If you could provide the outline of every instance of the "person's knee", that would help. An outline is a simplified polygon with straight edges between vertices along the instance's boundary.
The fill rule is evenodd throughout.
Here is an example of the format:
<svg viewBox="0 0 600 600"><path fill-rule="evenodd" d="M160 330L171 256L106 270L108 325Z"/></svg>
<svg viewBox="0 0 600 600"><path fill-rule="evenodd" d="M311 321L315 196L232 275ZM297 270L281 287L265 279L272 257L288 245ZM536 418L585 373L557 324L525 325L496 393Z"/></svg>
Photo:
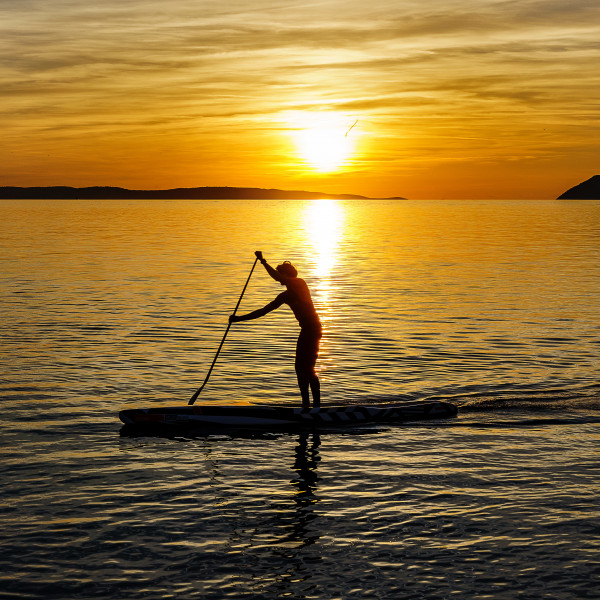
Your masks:
<svg viewBox="0 0 600 600"><path fill-rule="evenodd" d="M305 369L300 366L297 365L295 371L296 369L296 374L299 382L307 382L310 380L310 376Z"/></svg>

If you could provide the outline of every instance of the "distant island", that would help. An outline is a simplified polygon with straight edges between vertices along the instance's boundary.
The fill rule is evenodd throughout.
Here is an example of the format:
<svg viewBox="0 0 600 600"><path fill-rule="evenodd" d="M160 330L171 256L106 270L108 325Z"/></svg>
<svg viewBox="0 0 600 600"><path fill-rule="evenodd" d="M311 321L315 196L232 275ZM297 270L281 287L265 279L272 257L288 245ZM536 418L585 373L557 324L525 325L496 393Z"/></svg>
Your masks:
<svg viewBox="0 0 600 600"><path fill-rule="evenodd" d="M558 197L558 199L600 199L600 175L595 175L589 179L571 188Z"/></svg>
<svg viewBox="0 0 600 600"><path fill-rule="evenodd" d="M77 188L65 186L35 187L24 187L2 186L0 190L0 198L5 199L290 199L294 200L327 198L328 199L370 199L364 196L348 194L334 194L318 192L298 191L290 191L274 189L227 187L211 187L179 188L163 190L132 190L120 187L100 186ZM393 199L406 199L398 197Z"/></svg>

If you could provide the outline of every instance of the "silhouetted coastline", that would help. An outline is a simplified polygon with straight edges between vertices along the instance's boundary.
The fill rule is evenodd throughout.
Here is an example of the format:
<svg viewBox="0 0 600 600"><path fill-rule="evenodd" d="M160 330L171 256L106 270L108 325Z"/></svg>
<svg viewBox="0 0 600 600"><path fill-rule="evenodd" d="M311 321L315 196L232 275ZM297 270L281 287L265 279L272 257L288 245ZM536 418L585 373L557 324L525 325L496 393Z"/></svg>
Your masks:
<svg viewBox="0 0 600 600"><path fill-rule="evenodd" d="M0 190L0 198L7 199L317 199L321 198L340 199L368 199L364 196L349 194L334 194L318 192L298 191L290 191L274 189L227 187L212 187L178 188L162 190L132 190L120 187L98 186L79 188L64 186L34 187L25 187L3 186Z"/></svg>
<svg viewBox="0 0 600 600"><path fill-rule="evenodd" d="M558 197L558 199L578 199L582 200L591 199L600 199L600 175L595 175L589 179L571 188Z"/></svg>

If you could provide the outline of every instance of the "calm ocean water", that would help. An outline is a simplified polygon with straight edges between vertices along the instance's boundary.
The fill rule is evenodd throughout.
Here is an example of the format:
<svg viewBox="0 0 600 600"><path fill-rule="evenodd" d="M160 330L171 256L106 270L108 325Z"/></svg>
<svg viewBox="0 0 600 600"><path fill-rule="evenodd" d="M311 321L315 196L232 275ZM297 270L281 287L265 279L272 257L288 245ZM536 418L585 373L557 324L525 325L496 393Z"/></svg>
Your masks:
<svg viewBox="0 0 600 600"><path fill-rule="evenodd" d="M524 598L580 599L600 597L600 306L600 201L1 201L0 270L2 300L1 393L0 598L164 599L169 598L303 599ZM348 404L443 398L460 406L455 420L322 433L161 437L124 436L116 413L124 407L185 404L204 378L253 263L257 248L273 263L291 259L309 284L325 327L319 364L324 403ZM233 325L210 381L197 403L297 402L293 363L297 325L284 307L264 319ZM239 312L254 310L272 299L281 290L258 264Z"/></svg>

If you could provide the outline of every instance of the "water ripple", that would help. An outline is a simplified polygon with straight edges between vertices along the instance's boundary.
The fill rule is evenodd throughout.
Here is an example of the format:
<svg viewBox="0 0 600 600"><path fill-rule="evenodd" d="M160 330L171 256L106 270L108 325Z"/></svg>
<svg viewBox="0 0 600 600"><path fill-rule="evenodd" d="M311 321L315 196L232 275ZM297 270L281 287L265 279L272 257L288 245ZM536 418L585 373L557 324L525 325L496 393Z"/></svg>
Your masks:
<svg viewBox="0 0 600 600"><path fill-rule="evenodd" d="M335 238L320 239L305 217L319 206L308 202L116 202L3 204L2 279L5 305L0 384L2 428L0 510L0 596L10 598L163 599L177 597L221 600L466 598L578 600L597 597L599 526L597 495L600 409L598 299L600 280L589 268L597 262L598 203L338 202ZM326 403L386 405L404 400L441 399L457 403L458 419L315 433L189 432L169 437L129 436L115 417L121 407L185 404L207 373L258 246L274 260L293 259L311 284L325 327L319 364ZM298 329L290 313L282 309L262 320L232 327L201 403L298 402L292 358ZM280 288L257 270L239 312L251 311L270 301ZM439 235L441 222L452 235Z"/></svg>

